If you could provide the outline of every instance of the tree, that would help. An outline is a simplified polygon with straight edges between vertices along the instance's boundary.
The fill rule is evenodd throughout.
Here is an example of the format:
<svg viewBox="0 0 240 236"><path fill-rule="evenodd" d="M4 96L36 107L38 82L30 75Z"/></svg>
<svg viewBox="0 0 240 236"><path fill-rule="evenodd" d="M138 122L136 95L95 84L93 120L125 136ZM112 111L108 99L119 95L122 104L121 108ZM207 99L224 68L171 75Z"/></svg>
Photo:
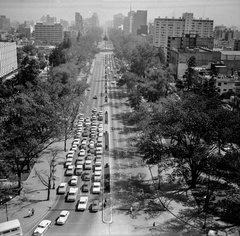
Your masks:
<svg viewBox="0 0 240 236"><path fill-rule="evenodd" d="M27 45L23 47L22 50L24 52L29 55L34 56L37 54L37 48L33 45Z"/></svg>
<svg viewBox="0 0 240 236"><path fill-rule="evenodd" d="M158 171L159 189L160 189L162 177L161 176L162 171L165 169L163 163L163 159L167 153L167 149L165 144L163 141L163 137L160 128L156 129L156 126L153 126L149 125L147 126L146 126L145 130L137 142L137 148L138 152L143 155L142 156L143 160L149 165L156 164L158 165Z"/></svg>
<svg viewBox="0 0 240 236"><path fill-rule="evenodd" d="M191 188L195 187L201 174L204 170L204 167L208 161L208 156L209 146L203 142L205 136L208 132L209 126L209 118L205 112L204 114L205 104L203 99L195 95L189 95L187 99L179 100L166 100L163 105L163 112L156 113L153 118L153 124L156 124L156 130L159 125L162 129L162 133L164 137L171 137L171 143L168 147L169 151L175 159L176 164L172 175L183 176L189 184Z"/></svg>
<svg viewBox="0 0 240 236"><path fill-rule="evenodd" d="M130 68L131 72L135 73L136 74L140 77L145 77L145 72L146 72L148 68L159 65L159 60L157 56L157 50L151 45L145 42L136 46L131 56L131 61Z"/></svg>
<svg viewBox="0 0 240 236"><path fill-rule="evenodd" d="M59 118L59 124L62 128L64 139L64 149L66 152L66 143L68 136L72 131L74 122L77 117L81 104L83 100L83 96L84 92L88 85L84 82L76 80L77 74L77 68L72 64L67 64L56 67L52 70L51 78L49 80L51 91L51 95L55 105L55 108L58 114Z"/></svg>
<svg viewBox="0 0 240 236"><path fill-rule="evenodd" d="M65 55L62 47L58 46L56 48L52 50L49 56L49 61L51 66L55 67L60 65L61 64L67 63L66 62Z"/></svg>
<svg viewBox="0 0 240 236"><path fill-rule="evenodd" d="M192 86L194 82L193 83L195 74L194 71L194 66L195 68L197 64L196 63L196 58L193 56L191 56L188 61L187 75L186 82L187 86L187 90L191 90L190 89Z"/></svg>
<svg viewBox="0 0 240 236"><path fill-rule="evenodd" d="M51 188L55 189L55 185L56 175L55 177L56 168L55 170L59 157L58 155L60 151L59 149L52 149L50 152L50 154L45 161L49 162L48 163L48 170L44 170L38 171L35 167L35 174L39 179L43 185L47 187L47 202L50 198Z"/></svg>

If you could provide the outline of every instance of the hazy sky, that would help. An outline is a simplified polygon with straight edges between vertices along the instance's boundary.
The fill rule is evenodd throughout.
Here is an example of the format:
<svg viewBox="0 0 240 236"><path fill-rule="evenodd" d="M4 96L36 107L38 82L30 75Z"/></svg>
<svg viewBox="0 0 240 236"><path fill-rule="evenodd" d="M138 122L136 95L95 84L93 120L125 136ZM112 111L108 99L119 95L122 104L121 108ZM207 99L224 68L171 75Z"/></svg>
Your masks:
<svg viewBox="0 0 240 236"><path fill-rule="evenodd" d="M0 15L6 15L12 21L17 20L21 22L25 20L39 20L41 16L49 14L51 16L57 17L57 20L62 19L70 21L74 20L75 12L80 12L83 17L86 18L91 16L93 12L97 12L101 23L103 23L107 20L113 20L113 14L122 13L126 16L131 4L133 10L148 10L148 21L153 21L154 18L161 17L174 17L176 18L181 17L183 12L192 12L195 18L208 18L214 20L214 25L218 25L223 24L229 27L233 25L237 26L240 30L240 0L0 0Z"/></svg>

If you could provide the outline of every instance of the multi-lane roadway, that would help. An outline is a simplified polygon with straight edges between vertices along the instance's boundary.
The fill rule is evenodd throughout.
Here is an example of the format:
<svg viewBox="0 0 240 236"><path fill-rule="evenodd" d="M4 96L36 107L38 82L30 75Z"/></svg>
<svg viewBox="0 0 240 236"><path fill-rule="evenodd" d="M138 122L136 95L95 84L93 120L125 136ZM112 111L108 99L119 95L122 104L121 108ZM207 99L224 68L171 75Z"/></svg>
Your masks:
<svg viewBox="0 0 240 236"><path fill-rule="evenodd" d="M104 194L104 181L102 178L101 190L101 194L93 194L91 190L87 193L84 193L80 190L84 182L80 175L77 187L79 189L77 198L75 202L66 202L66 195L59 196L57 203L48 214L44 218L52 221L52 224L45 234L46 236L55 235L118 235L133 235L133 228L129 223L129 210L134 204L134 198L130 196L136 196L138 191L135 186L131 186L131 177L135 176L133 165L137 167L141 165L140 159L134 156L134 152L130 152L130 146L129 139L130 135L129 130L124 122L124 116L132 110L126 106L126 98L124 98L124 91L116 85L115 72L115 64L112 56L112 52L102 52L96 55L91 76L88 81L91 89L86 91L86 99L83 110L85 117L91 117L92 111L94 107L99 111L103 111L104 118L102 122L104 126L103 132L108 132L109 136L109 150L104 152L102 159L102 164L103 170L106 163L110 165L111 181L110 194ZM63 226L59 226L55 224L57 218L62 210L66 210L70 212L69 218ZM76 208L79 198L84 195L89 197L86 211L77 211ZM103 210L105 198L111 198L111 204L109 221L104 220L105 214ZM91 212L91 205L95 199L100 199L100 208L98 212ZM65 176L62 181L68 183L71 177ZM105 113L108 112L108 121L105 125ZM90 186L92 185L92 180L89 180ZM92 98L96 95L96 99Z"/></svg>

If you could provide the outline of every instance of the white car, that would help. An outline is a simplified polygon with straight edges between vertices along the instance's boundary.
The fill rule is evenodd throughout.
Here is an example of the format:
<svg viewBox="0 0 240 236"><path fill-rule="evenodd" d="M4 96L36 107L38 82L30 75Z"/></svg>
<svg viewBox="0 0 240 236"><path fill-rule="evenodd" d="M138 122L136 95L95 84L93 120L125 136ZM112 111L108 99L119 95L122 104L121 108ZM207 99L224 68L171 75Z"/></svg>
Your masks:
<svg viewBox="0 0 240 236"><path fill-rule="evenodd" d="M79 202L77 206L77 210L85 210L87 208L88 198L88 197L83 196L81 197L80 198Z"/></svg>
<svg viewBox="0 0 240 236"><path fill-rule="evenodd" d="M68 165L65 173L66 176L70 176L73 175L74 171L74 166L73 165L69 165L69 167Z"/></svg>
<svg viewBox="0 0 240 236"><path fill-rule="evenodd" d="M101 126L103 129L103 125L104 124L100 123L98 125L99 129Z"/></svg>
<svg viewBox="0 0 240 236"><path fill-rule="evenodd" d="M75 153L75 151L71 150L69 150L68 155L67 153L66 158L71 157L73 158Z"/></svg>
<svg viewBox="0 0 240 236"><path fill-rule="evenodd" d="M78 135L80 133L82 133L83 129L82 127L78 127L77 130Z"/></svg>
<svg viewBox="0 0 240 236"><path fill-rule="evenodd" d="M67 166L72 165L73 159L73 158L68 157L65 162L65 167L69 167Z"/></svg>
<svg viewBox="0 0 240 236"><path fill-rule="evenodd" d="M103 131L101 131L98 133L98 137L103 137Z"/></svg>
<svg viewBox="0 0 240 236"><path fill-rule="evenodd" d="M87 145L87 140L85 139L83 139L81 143L83 145Z"/></svg>
<svg viewBox="0 0 240 236"><path fill-rule="evenodd" d="M85 121L85 126L90 126L91 124L91 122L89 121Z"/></svg>
<svg viewBox="0 0 240 236"><path fill-rule="evenodd" d="M100 193L101 183L99 182L93 182L93 188L92 192L95 193Z"/></svg>
<svg viewBox="0 0 240 236"><path fill-rule="evenodd" d="M77 175L81 175L83 170L83 165L81 164L77 164L75 170L75 174Z"/></svg>
<svg viewBox="0 0 240 236"><path fill-rule="evenodd" d="M59 187L58 188L58 194L65 194L66 192L67 187L67 183L60 183Z"/></svg>
<svg viewBox="0 0 240 236"><path fill-rule="evenodd" d="M101 161L96 161L95 164L95 171L101 171L102 169L102 165Z"/></svg>
<svg viewBox="0 0 240 236"><path fill-rule="evenodd" d="M103 111L99 111L98 114L99 115L103 115Z"/></svg>
<svg viewBox="0 0 240 236"><path fill-rule="evenodd" d="M42 220L39 224L37 228L34 230L33 234L34 236L38 236L42 235L47 231L51 224L51 221L49 220Z"/></svg>
<svg viewBox="0 0 240 236"><path fill-rule="evenodd" d="M99 132L103 132L103 127L98 127L97 131Z"/></svg>
<svg viewBox="0 0 240 236"><path fill-rule="evenodd" d="M97 129L97 127L96 126L92 126L90 130L90 132L98 130Z"/></svg>
<svg viewBox="0 0 240 236"><path fill-rule="evenodd" d="M94 182L101 182L101 171L95 171L94 174Z"/></svg>
<svg viewBox="0 0 240 236"><path fill-rule="evenodd" d="M93 113L97 112L97 108L93 108L92 111Z"/></svg>
<svg viewBox="0 0 240 236"><path fill-rule="evenodd" d="M84 122L84 118L82 117L80 117L78 121L80 122Z"/></svg>
<svg viewBox="0 0 240 236"><path fill-rule="evenodd" d="M79 153L79 156L84 156L86 152L85 151L84 149L81 149Z"/></svg>
<svg viewBox="0 0 240 236"><path fill-rule="evenodd" d="M94 148L95 147L95 143L92 139L89 143L89 148Z"/></svg>
<svg viewBox="0 0 240 236"><path fill-rule="evenodd" d="M76 176L72 176L70 180L70 185L74 186L77 185L78 179L78 177Z"/></svg>
<svg viewBox="0 0 240 236"><path fill-rule="evenodd" d="M91 170L92 166L92 161L90 160L86 160L85 162L84 169L87 170Z"/></svg>
<svg viewBox="0 0 240 236"><path fill-rule="evenodd" d="M72 150L76 151L78 147L76 146L78 145L73 144L71 148L71 150Z"/></svg>
<svg viewBox="0 0 240 236"><path fill-rule="evenodd" d="M63 210L62 212L61 210L60 216L58 218L56 222L56 224L61 225L63 225L66 221L68 218L70 214L70 212L65 210Z"/></svg>

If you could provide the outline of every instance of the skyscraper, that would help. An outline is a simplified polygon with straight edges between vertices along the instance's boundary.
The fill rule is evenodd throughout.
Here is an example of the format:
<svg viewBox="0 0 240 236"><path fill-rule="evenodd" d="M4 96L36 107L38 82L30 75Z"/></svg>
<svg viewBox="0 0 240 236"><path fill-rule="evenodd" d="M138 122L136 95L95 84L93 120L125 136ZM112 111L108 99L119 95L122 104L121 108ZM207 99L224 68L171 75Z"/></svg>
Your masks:
<svg viewBox="0 0 240 236"><path fill-rule="evenodd" d="M133 33L132 32L132 19L135 12L136 11L132 11L130 7L130 12L128 12L128 16L126 17L124 17L123 24L123 30L125 34Z"/></svg>
<svg viewBox="0 0 240 236"><path fill-rule="evenodd" d="M132 23L132 32L133 34L137 34L137 30L141 28L142 25L147 25L147 11L137 10L137 12L133 14Z"/></svg>
<svg viewBox="0 0 240 236"><path fill-rule="evenodd" d="M80 13L76 12L75 15L75 22L76 30L81 32L82 34L83 32L83 19Z"/></svg>
<svg viewBox="0 0 240 236"><path fill-rule="evenodd" d="M7 30L11 29L10 28L10 20L8 17L7 19L5 15L0 15L0 29Z"/></svg>
<svg viewBox="0 0 240 236"><path fill-rule="evenodd" d="M92 27L99 27L99 18L96 12L94 12L92 16L92 21L91 19L92 23Z"/></svg>
<svg viewBox="0 0 240 236"><path fill-rule="evenodd" d="M122 26L124 21L124 15L121 13L117 13L119 14L115 14L113 17L113 28L118 28Z"/></svg>

